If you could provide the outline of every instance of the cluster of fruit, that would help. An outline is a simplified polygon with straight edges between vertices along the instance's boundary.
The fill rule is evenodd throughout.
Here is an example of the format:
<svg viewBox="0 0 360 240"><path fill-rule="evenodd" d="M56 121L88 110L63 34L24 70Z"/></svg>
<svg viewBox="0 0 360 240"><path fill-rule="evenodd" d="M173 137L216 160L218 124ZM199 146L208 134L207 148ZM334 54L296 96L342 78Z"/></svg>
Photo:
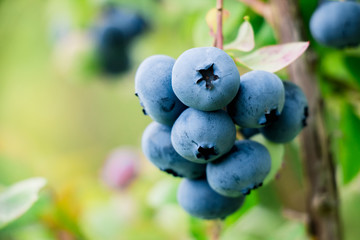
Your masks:
<svg viewBox="0 0 360 240"><path fill-rule="evenodd" d="M146 21L138 14L129 10L116 7L112 5L108 5L104 9L101 17L95 29L96 56L102 72L109 75L118 74L126 71L130 68L129 47L136 37L140 35L147 27Z"/></svg>
<svg viewBox="0 0 360 240"><path fill-rule="evenodd" d="M313 36L317 41L323 44L328 46L337 48L354 47L360 45L360 4L356 2L346 1L327 1L319 6L312 16L310 23L310 29Z"/></svg>
<svg viewBox="0 0 360 240"><path fill-rule="evenodd" d="M142 62L137 71L135 78L135 95L139 97L144 113L150 116L155 121L146 128L142 138L142 148L146 157L161 170L184 178L178 190L178 200L181 206L193 216L206 219L223 218L237 210L242 204L245 196L252 190L261 186L271 167L271 159L268 151L262 144L249 140L236 140L236 124L243 128L258 128L266 138L276 142L284 142L291 141L305 125L307 114L307 101L300 88L291 83L281 81L275 74L264 71L251 71L241 76L232 58L222 50L214 47L188 49L176 60L170 57L162 55L151 56Z"/></svg>

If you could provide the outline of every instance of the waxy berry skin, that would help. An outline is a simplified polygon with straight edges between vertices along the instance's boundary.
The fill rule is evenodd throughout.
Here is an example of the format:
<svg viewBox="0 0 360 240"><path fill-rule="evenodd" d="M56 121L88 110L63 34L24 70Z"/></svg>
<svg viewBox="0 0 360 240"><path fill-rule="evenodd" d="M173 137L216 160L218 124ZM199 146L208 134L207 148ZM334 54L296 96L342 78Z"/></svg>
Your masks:
<svg viewBox="0 0 360 240"><path fill-rule="evenodd" d="M244 200L244 196L240 196L236 198L231 198L223 196L217 193L212 189L210 187L206 179L199 179L193 180L187 179L183 179L180 185L178 190L177 197L179 203L185 211L186 211L192 216L204 219L222 219L233 213L242 206Z"/></svg>
<svg viewBox="0 0 360 240"><path fill-rule="evenodd" d="M306 125L306 121L308 116L308 105L306 97L301 89L293 83L289 82L283 82L285 89L285 104L283 110L278 119L273 123L260 129L260 132L269 140L276 143L286 143L292 141L300 132Z"/></svg>
<svg viewBox="0 0 360 240"><path fill-rule="evenodd" d="M319 6L313 14L310 21L310 28L312 35L316 41L328 46L337 48L352 47L358 46L360 43L360 3L356 2L345 1L343 2L327 2Z"/></svg>
<svg viewBox="0 0 360 240"><path fill-rule="evenodd" d="M171 127L166 125L160 124L156 122L152 122L145 130L142 137L142 148L145 155L151 162L161 170L170 174L177 177L184 177L192 179L202 177L205 175L206 169L206 165L202 164L198 164L187 160L182 157L176 152L171 143L170 137L171 131Z"/></svg>
<svg viewBox="0 0 360 240"><path fill-rule="evenodd" d="M171 141L176 151L184 158L197 163L206 163L215 160L229 151L232 147L236 138L236 129L234 124L230 117L224 110L220 110L212 112L206 112L197 110L192 108L188 108L181 114L174 124L171 133Z"/></svg>
<svg viewBox="0 0 360 240"><path fill-rule="evenodd" d="M214 111L224 108L235 96L239 88L240 82L240 76L237 68L232 58L222 50L214 47L202 47L189 49L179 56L174 65L172 76L172 85L174 92L179 99L186 105L193 108L204 111Z"/></svg>
<svg viewBox="0 0 360 240"><path fill-rule="evenodd" d="M171 82L172 69L175 61L176 60L168 56L162 55L156 55L149 57L142 62L138 68L135 78L135 95L139 97L140 103L142 105L144 114L149 115L153 120L163 124L171 126L180 114L186 107L175 95L172 89Z"/></svg>
<svg viewBox="0 0 360 240"><path fill-rule="evenodd" d="M266 147L256 142L248 140L241 141L237 141L230 152L216 161L207 164L207 179L212 189L221 194L228 197L236 197L248 194L253 189L261 186L265 178L270 171L271 165L271 157Z"/></svg>
<svg viewBox="0 0 360 240"><path fill-rule="evenodd" d="M104 74L111 75L119 74L125 72L130 69L131 65L129 54L129 49L136 38L148 28L147 21L138 14L129 10L116 7L112 5L109 5L103 9L101 18L98 21L94 29L95 51L99 66Z"/></svg>
<svg viewBox="0 0 360 240"><path fill-rule="evenodd" d="M244 128L258 128L263 127L275 121L278 117L283 109L285 98L285 91L282 82L278 76L272 73L264 71L256 70L247 73L241 76L240 88L235 98L227 107L229 114L237 125Z"/></svg>

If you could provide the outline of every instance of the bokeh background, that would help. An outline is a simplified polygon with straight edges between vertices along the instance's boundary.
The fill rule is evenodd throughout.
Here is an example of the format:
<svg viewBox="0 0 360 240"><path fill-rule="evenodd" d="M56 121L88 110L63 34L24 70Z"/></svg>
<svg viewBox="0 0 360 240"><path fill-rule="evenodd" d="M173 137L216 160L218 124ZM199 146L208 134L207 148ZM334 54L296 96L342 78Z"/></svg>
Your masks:
<svg viewBox="0 0 360 240"><path fill-rule="evenodd" d="M47 186L41 193L39 201L23 216L0 230L0 238L5 240L74 239L106 240L125 239L208 239L217 237L219 223L198 220L187 215L176 202L176 191L179 180L159 171L147 161L141 152L141 134L152 119L142 114L142 109L134 93L134 78L137 67L144 58L156 54L165 54L175 58L190 47L211 46L212 40L205 19L206 13L215 6L215 1L203 0L127 0L114 1L119 7L136 12L144 18L148 28L128 46L131 66L126 72L110 75L101 73L94 52L95 44L94 30L106 2L98 0L17 0L0 0L0 184L3 188L24 179L40 175L48 180ZM358 176L359 166L360 104L359 100L360 74L360 49L336 50L323 47L312 41L311 44L319 56L318 79L326 104L326 118L338 167L344 230L347 239L357 239L360 234L357 223L360 219L360 180ZM285 158L275 180L249 196L243 208L222 223L221 239L286 239L307 239L304 221L304 184L297 140L284 146L271 146ZM230 15L224 26L225 43L234 39L244 16L249 16L255 33L256 48L276 43L273 31L263 18L235 0L225 0L225 8L229 10ZM106 160L117 149L119 159L129 159L131 167L124 170L129 176L121 186L109 186L103 171ZM306 23L317 5L316 1L301 0L301 8ZM279 77L287 78L286 71L279 71ZM131 152L130 156L122 156L121 151Z"/></svg>

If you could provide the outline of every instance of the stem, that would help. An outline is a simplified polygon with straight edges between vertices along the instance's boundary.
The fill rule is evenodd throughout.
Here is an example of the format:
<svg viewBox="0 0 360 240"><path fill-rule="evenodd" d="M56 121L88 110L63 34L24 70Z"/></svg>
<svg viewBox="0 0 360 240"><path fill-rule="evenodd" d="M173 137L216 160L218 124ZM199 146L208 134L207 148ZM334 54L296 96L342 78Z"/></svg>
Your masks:
<svg viewBox="0 0 360 240"><path fill-rule="evenodd" d="M307 200L306 204L308 216L308 231L311 237L318 240L336 240L342 238L339 214L339 201L335 173L335 167L332 154L330 150L330 139L326 131L323 117L324 109L324 102L320 95L316 80L314 57L309 58L313 52L307 51L307 58L304 56L299 59L288 67L290 79L303 89L308 99L310 115L308 121L308 125L302 132L300 139L302 158L305 171L305 178L307 190ZM270 1L274 26L276 34L282 43L307 40L307 38L302 30L305 29L300 14L297 0L272 0Z"/></svg>
<svg viewBox="0 0 360 240"><path fill-rule="evenodd" d="M221 233L222 229L222 224L223 226L222 220L214 220L212 226L212 231L211 238L209 239L214 240L219 240L220 238Z"/></svg>
<svg viewBox="0 0 360 240"><path fill-rule="evenodd" d="M223 16L223 0L217 0L216 6L217 12L217 29L214 41L214 46L220 49L223 49L223 32L222 28L223 22L222 24Z"/></svg>

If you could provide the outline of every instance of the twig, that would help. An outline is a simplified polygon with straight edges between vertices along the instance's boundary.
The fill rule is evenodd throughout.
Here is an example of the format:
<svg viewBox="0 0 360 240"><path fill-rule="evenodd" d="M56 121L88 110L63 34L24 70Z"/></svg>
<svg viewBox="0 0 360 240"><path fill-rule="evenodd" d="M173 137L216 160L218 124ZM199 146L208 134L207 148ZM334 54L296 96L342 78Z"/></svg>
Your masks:
<svg viewBox="0 0 360 240"><path fill-rule="evenodd" d="M222 226L223 224L221 220L214 220L212 226L212 231L211 238L209 239L214 240L219 240L220 238L221 233L222 229Z"/></svg>
<svg viewBox="0 0 360 240"><path fill-rule="evenodd" d="M319 91L317 84L315 70L315 62L310 59L303 56L288 67L290 79L300 86L304 91L308 99L310 115L308 121L308 126L302 131L300 142L301 143L302 161L304 166L307 191L307 197L308 231L311 237L318 240L337 240L342 238L339 211L339 202L338 193L335 175L335 167L332 154L330 150L330 139L326 131L323 115L324 111L324 103ZM300 14L297 0L270 0L274 29L281 43L307 40L304 31L305 28Z"/></svg>
<svg viewBox="0 0 360 240"><path fill-rule="evenodd" d="M217 12L217 28L215 40L215 46L218 48L223 49L223 33L222 29L223 23L223 0L217 0L216 6Z"/></svg>

